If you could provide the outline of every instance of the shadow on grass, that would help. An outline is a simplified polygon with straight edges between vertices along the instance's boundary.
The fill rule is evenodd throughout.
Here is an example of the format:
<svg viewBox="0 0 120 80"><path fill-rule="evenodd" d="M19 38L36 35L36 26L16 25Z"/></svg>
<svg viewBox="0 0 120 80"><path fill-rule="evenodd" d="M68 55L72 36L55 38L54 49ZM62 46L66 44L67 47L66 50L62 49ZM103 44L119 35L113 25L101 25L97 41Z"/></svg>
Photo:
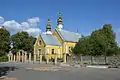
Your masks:
<svg viewBox="0 0 120 80"><path fill-rule="evenodd" d="M14 70L19 69L14 66L3 66L1 67L0 68L0 78L1 76L5 76L11 71L16 71Z"/></svg>

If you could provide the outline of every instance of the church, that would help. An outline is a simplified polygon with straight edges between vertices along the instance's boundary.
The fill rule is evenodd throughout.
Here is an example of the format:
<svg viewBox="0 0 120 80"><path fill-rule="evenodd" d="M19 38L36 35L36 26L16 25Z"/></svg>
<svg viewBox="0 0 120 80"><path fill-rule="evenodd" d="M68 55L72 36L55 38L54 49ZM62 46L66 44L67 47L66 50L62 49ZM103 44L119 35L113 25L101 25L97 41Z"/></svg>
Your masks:
<svg viewBox="0 0 120 80"><path fill-rule="evenodd" d="M63 29L63 22L61 14L59 14L57 21L57 26L54 30L54 31L51 30L51 26L50 19L48 19L48 22L46 26L46 32L40 34L37 39L34 45L34 56L35 54L38 58L40 55L46 56L47 54L49 57L49 59L54 58L54 54L55 56L56 54L57 58L63 58L63 54L71 55L72 54L71 52L71 48L73 48L78 41L81 36L79 33L73 32Z"/></svg>

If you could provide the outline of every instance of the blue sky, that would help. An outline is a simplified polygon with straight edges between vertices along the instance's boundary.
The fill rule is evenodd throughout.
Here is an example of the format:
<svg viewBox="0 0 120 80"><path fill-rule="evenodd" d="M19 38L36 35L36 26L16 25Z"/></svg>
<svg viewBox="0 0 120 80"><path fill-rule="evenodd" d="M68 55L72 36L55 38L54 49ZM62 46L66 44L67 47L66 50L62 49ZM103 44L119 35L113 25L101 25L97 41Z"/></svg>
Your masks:
<svg viewBox="0 0 120 80"><path fill-rule="evenodd" d="M76 32L78 28L80 34L86 35L90 34L93 30L101 28L104 24L112 24L114 32L116 32L117 36L117 40L120 44L120 36L117 35L120 35L120 0L0 0L0 16L2 17L7 21L15 20L15 21L20 23L25 22L29 19L35 17L39 18L38 24L37 28L39 28L43 31L45 31L45 27L47 22L48 17L49 18L51 19L52 29L54 29L55 28L57 24L56 21L58 12L61 12L63 17L64 26L64 30L65 29Z"/></svg>

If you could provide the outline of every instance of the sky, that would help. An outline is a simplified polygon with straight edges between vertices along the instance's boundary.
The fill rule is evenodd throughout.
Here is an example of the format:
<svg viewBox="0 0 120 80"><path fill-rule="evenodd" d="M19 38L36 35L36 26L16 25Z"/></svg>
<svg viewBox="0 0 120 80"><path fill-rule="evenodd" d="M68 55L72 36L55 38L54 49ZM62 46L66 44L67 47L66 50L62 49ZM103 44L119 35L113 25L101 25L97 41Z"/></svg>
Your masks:
<svg viewBox="0 0 120 80"><path fill-rule="evenodd" d="M57 24L58 12L60 12L62 13L63 21L64 26L63 24L64 29L76 32L78 31L80 34L84 35L88 35L94 30L101 28L105 24L112 24L114 32L116 33L117 41L120 45L120 5L120 0L0 0L0 25L5 25L6 27L11 33L12 34L16 33L20 31L27 31L30 35L37 36L40 32L44 32L45 31L45 27L47 23L47 19L50 18L51 20L52 29L53 31L56 26L57 28Z"/></svg>

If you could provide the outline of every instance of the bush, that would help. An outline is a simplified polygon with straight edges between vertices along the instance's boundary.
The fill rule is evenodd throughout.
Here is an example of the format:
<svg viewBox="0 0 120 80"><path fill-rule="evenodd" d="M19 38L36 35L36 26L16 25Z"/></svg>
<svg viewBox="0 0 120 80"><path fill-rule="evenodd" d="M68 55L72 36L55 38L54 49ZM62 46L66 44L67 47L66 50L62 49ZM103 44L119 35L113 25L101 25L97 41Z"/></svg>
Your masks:
<svg viewBox="0 0 120 80"><path fill-rule="evenodd" d="M3 56L1 57L0 58L0 62L7 62L8 61L8 57L7 56Z"/></svg>

